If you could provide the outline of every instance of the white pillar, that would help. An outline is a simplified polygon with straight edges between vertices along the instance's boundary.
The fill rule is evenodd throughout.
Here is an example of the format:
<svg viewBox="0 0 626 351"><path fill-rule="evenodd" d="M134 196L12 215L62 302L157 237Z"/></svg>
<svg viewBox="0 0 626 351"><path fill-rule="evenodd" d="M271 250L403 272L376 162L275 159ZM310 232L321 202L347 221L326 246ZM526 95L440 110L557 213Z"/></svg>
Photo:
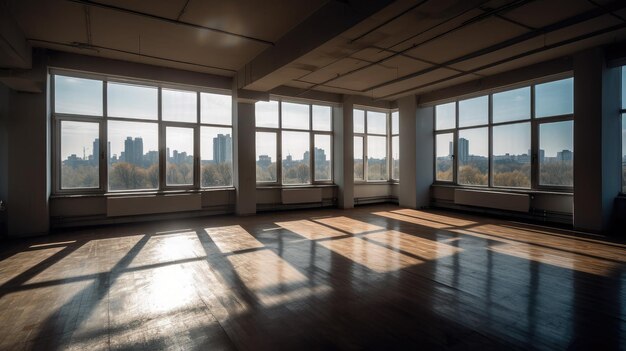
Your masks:
<svg viewBox="0 0 626 351"><path fill-rule="evenodd" d="M595 48L574 55L574 225L577 229L596 232L603 232L609 229L615 198L621 190L621 131L619 111L620 107L620 69L606 67L603 49Z"/></svg>
<svg viewBox="0 0 626 351"><path fill-rule="evenodd" d="M333 127L334 133L333 143L334 167L334 178L335 182L338 187L338 208L350 209L354 207L354 169L353 146L353 106L352 97L346 97L341 107L336 107L333 109L334 115Z"/></svg>
<svg viewBox="0 0 626 351"><path fill-rule="evenodd" d="M399 115L400 155L399 199L399 205L405 207L416 208L417 204L417 180L416 175L417 171L416 162L417 138L416 119L417 107L415 95L411 95L398 100Z"/></svg>

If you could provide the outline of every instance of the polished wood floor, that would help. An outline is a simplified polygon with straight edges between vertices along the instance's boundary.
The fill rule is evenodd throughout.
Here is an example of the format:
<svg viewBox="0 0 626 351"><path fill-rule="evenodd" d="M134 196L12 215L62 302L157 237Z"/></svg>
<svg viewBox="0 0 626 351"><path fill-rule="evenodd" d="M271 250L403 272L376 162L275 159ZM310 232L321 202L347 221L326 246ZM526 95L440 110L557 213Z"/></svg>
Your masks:
<svg viewBox="0 0 626 351"><path fill-rule="evenodd" d="M410 210L386 205L344 210L291 211L239 218L230 216L81 229L7 245L0 252L0 348L4 350L107 349L240 349L244 350L361 349L389 350L394 349L566 349L599 350L626 349L626 246L593 237L528 225L444 212Z"/></svg>

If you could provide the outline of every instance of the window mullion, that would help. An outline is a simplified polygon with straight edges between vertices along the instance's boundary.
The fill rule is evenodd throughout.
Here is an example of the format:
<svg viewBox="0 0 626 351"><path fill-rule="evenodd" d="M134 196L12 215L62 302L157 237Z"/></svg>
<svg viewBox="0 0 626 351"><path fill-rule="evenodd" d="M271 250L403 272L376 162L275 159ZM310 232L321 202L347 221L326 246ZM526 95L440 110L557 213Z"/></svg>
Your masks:
<svg viewBox="0 0 626 351"><path fill-rule="evenodd" d="M167 155L165 135L165 127L162 122L162 89L160 86L158 89L158 137L159 159L159 190L164 190L166 187L166 164L168 155Z"/></svg>
<svg viewBox="0 0 626 351"><path fill-rule="evenodd" d="M108 82L104 81L103 84L103 119L100 124L100 133L99 131L100 138L99 143L100 151L98 156L99 158L99 165L100 169L99 173L100 177L100 189L105 192L108 191L108 159L108 133L107 129L108 123Z"/></svg>

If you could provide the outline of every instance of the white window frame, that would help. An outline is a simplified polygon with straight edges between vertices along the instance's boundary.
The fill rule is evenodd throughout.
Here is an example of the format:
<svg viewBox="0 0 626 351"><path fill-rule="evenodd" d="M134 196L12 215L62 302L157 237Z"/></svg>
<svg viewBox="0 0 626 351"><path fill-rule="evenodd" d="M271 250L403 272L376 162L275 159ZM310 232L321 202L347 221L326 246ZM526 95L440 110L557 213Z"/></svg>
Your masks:
<svg viewBox="0 0 626 351"><path fill-rule="evenodd" d="M529 83L518 84L479 93L441 101L433 105L433 126L434 131L433 150L437 147L436 143L437 135L453 133L453 177L452 181L437 180L437 170L436 166L437 158L435 151L433 159L433 185L452 185L461 187L478 188L482 189L489 188L505 190L538 191L551 191L573 193L573 186L540 185L539 146L539 128L543 124L565 121L574 121L575 110L572 114L557 115L545 117L536 117L535 104L535 87L540 84L574 78L571 72L541 78ZM493 181L493 127L523 123L530 122L531 128L531 170L530 187L526 188L516 187L494 186ZM458 183L458 145L459 131L468 129L481 128L488 127L488 185L467 185ZM493 123L493 95L499 93L517 89L525 87L530 87L530 118L511 121ZM489 115L487 124L459 127L459 101L477 97L488 95ZM436 106L451 102L455 102L455 128L436 130Z"/></svg>
<svg viewBox="0 0 626 351"><path fill-rule="evenodd" d="M91 73L80 72L51 68L49 72L51 134L53 195L96 194L147 193L181 190L194 190L232 188L232 185L201 187L201 139L200 130L202 126L210 127L231 128L231 141L233 126L231 113L231 120L229 125L208 123L202 123L201 116L201 93L217 94L231 96L227 90L214 88L203 88L167 83L120 77L112 77ZM116 121L150 123L158 124L158 146L159 184L156 189L137 189L109 190L108 167L108 121ZM61 121L95 122L99 124L99 186L95 188L83 188L61 189L61 165L63 161L60 156L61 136ZM57 75L62 76L97 80L102 82L102 94L103 112L102 116L92 116L76 114L56 113L55 108L55 79ZM128 117L118 117L108 116L108 103L107 94L109 82L158 88L158 113L156 119L144 119ZM193 185L166 185L166 144L165 131L168 126L191 128L194 132ZM162 121L162 92L163 88L187 91L196 93L196 120L192 122L180 122ZM234 153L234 145L230 145L232 149Z"/></svg>

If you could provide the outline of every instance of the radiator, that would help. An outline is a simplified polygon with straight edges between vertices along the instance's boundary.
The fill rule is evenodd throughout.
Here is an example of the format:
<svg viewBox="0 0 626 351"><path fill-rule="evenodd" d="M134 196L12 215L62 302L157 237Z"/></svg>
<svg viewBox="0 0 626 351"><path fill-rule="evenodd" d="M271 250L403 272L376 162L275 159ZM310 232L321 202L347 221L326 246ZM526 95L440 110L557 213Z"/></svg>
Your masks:
<svg viewBox="0 0 626 351"><path fill-rule="evenodd" d="M201 193L195 193L193 194L153 195L125 197L113 197L107 198L107 217L150 214L201 210Z"/></svg>
<svg viewBox="0 0 626 351"><path fill-rule="evenodd" d="M281 195L283 205L284 204L317 203L322 202L322 193L321 188L304 188L302 189L283 189Z"/></svg>
<svg viewBox="0 0 626 351"><path fill-rule="evenodd" d="M461 189L456 189L454 195L454 204L466 205L520 212L528 212L530 208L530 196L526 194L507 193L488 191Z"/></svg>

